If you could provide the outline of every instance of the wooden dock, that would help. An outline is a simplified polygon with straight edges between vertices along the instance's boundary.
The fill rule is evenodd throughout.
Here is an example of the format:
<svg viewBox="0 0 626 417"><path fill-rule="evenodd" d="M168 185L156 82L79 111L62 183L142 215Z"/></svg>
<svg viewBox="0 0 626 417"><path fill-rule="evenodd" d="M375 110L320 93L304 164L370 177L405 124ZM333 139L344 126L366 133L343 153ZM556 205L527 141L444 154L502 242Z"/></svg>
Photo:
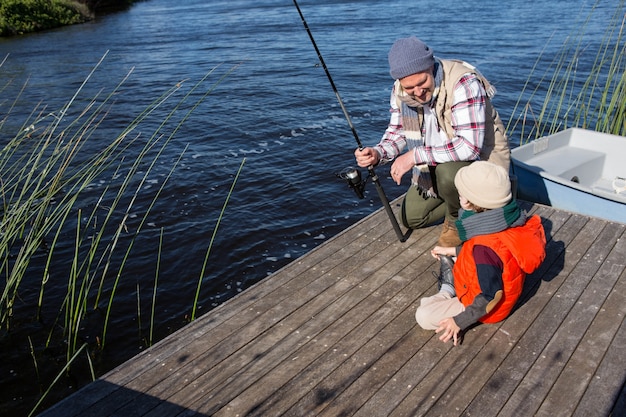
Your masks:
<svg viewBox="0 0 626 417"><path fill-rule="evenodd" d="M438 237L440 226L414 231L405 243L399 242L384 211L380 210L268 277L44 412L41 416L165 416L467 416L626 416L626 341L626 226L537 205L523 204L528 210L542 216L548 239L547 258L538 271L527 278L522 301L512 315L500 324L476 326L465 334L462 345L443 344L433 332L418 328L413 315L421 297L436 293L436 280L430 271L438 271L438 263L428 254Z"/></svg>

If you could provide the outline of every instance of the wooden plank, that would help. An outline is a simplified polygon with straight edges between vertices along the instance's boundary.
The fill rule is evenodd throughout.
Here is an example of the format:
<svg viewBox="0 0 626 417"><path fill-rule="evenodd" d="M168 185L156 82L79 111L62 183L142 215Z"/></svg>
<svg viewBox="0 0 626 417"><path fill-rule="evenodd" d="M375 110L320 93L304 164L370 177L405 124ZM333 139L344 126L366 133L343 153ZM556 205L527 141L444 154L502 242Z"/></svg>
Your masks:
<svg viewBox="0 0 626 417"><path fill-rule="evenodd" d="M446 412L450 415L460 415L472 402L477 394L487 385L494 386L491 376L515 347L515 343L523 334L539 313L542 304L533 299L535 308L531 311L527 308L523 309L523 313L518 311L522 307L541 290L540 285L544 279L552 279L550 272L556 264L561 269L565 244L563 240L571 241L586 222L583 218L574 218L575 222L567 223L567 227L562 230L565 220L570 220L571 216L565 216L561 213L551 213L557 216L543 217L544 228L548 231L548 241L546 249L546 258L538 270L526 278L523 294L516 308L511 314L507 320L490 326L497 327L487 345L473 359L471 363L446 391L444 396L436 403L430 411L436 415L448 409L457 410Z"/></svg>
<svg viewBox="0 0 626 417"><path fill-rule="evenodd" d="M354 256L354 248L365 247L369 242L378 238L389 230L384 222L389 222L384 212L379 211L366 218L364 227L357 227L358 223L330 240L331 244L321 245L305 255L306 263L299 258L276 273L271 280L263 280L247 291L243 292L211 312L199 318L194 326L188 325L158 344L158 350L151 348L138 355L130 361L106 374L102 379L116 382L109 385L107 390L101 390L92 394L92 402L102 401L97 407L109 407L106 398L110 398L110 407L115 410L125 405L133 406L132 397L125 404L113 392L115 387L142 395L142 390L167 385L166 377L171 377L165 370L182 367L197 361L200 354L215 346L256 318L263 312L267 312L279 302L294 295L285 291L286 284L304 272L314 279L323 268L330 268L335 264L340 264ZM302 286L308 283L307 276L297 281ZM190 340L189 344L181 343L181 340ZM346 250L337 250L337 244ZM228 327L221 326L228 321ZM297 289L292 286L291 291ZM63 412L63 416L70 415Z"/></svg>
<svg viewBox="0 0 626 417"><path fill-rule="evenodd" d="M498 338L494 340L494 352L503 352L504 358L495 356L483 358L483 363L488 363L495 358L502 361L497 364L497 369L489 374L488 380L483 383L479 392L466 408L465 412L469 415L478 415L491 416L498 415L499 410L517 386L535 359L537 350L547 343L557 325L550 318L545 319L546 312L555 291L566 279L573 266L566 264L564 260L566 256L565 246L576 251L586 251L592 242L588 239L597 231L599 224L588 223L588 219L580 216L572 216L552 237L547 246L547 260L536 273L529 277L531 286L526 288L522 299L522 303L510 317L502 323L498 333ZM537 284L532 285L533 277Z"/></svg>
<svg viewBox="0 0 626 417"><path fill-rule="evenodd" d="M246 310L240 311L240 320L249 324L233 325L234 319L228 320L228 326L218 327L213 333L224 331L230 334L210 349L204 350L176 372L170 375L153 389L147 390L148 394L170 399L178 403L193 403L195 395L207 395L206 391L191 395L187 392L178 393L188 381L193 380L196 385L201 384L205 375L212 380L212 385L220 386L216 382L231 376L221 370L222 364L230 364L232 369L238 369L254 358L264 354L263 350L275 345L276 340L272 340L264 347L264 338L259 338L253 346L255 352L242 359L240 351L236 361L226 359L231 351L244 348L254 337L267 331L275 323L292 312L313 297L317 296L336 282L336 276L341 276L341 269L350 269L359 265L360 252L379 251L394 241L395 237L386 227L376 229L388 232L382 238L374 231L372 236L359 232L357 237L353 236L339 252L345 251L351 255L347 257L336 254L336 249L321 257L319 262L291 279L256 303L252 312ZM291 324L277 328L284 332L298 325ZM333 299L322 295L319 299L328 304ZM336 285L346 287L348 281L342 280ZM143 378L135 380L138 386L144 385ZM195 362L203 362L203 367L195 367ZM239 389L245 388L245 384L238 384ZM310 310L307 314L315 314L315 310ZM230 330L233 326L237 329L236 333ZM151 379L153 375L144 375L147 379ZM127 386L134 390L133 382ZM261 301L267 304L260 308ZM225 374L220 378L220 372ZM158 409L152 413L159 413Z"/></svg>
<svg viewBox="0 0 626 417"><path fill-rule="evenodd" d="M549 239L546 259L537 272L527 277L520 303L510 317L498 324L476 326L467 332L460 347L441 343L433 332L420 329L413 316L421 297L435 293L438 264L428 253L438 237L440 226L416 230L405 243L399 243L383 210L376 212L149 349L46 412L42 416L241 416L318 416L513 415L579 415L608 414L612 408L623 413L626 402L619 398L626 375L622 365L626 347L626 315L625 226L541 206L522 202L528 212L540 214Z"/></svg>
<svg viewBox="0 0 626 417"><path fill-rule="evenodd" d="M601 361L578 403L573 415L582 417L595 414L600 415L610 415L612 406L616 404L612 416L626 415L625 391L623 387L620 392L606 388L617 384L626 382L623 366L623 362L626 355L626 322L624 318L626 314L624 310L626 303L626 271L623 271L618 281L607 298L607 300L600 310L592 325L592 329L589 333L589 343L598 343L593 340L594 332L598 332L597 339L601 345L606 343L605 339L610 339ZM619 326L614 335L610 336L614 326ZM619 241L623 242L624 236ZM622 255L622 260L626 258Z"/></svg>
<svg viewBox="0 0 626 417"><path fill-rule="evenodd" d="M365 262L362 269L355 271L356 275L368 276L367 280L352 289L345 297L359 301L355 308L333 303L333 320L324 322L328 327L322 333L315 336L314 344L293 353L275 369L266 375L261 383L244 393L224 409L233 412L256 415L270 410L279 415L285 409L290 407L292 402L298 398L296 394L291 392L290 388L299 389L303 386L312 386L312 381L323 376L323 370L333 367L349 358L362 342L371 337L371 333L388 324L398 312L402 311L401 302L407 302L405 297L406 286L415 282L410 275L402 274L402 269L412 266L411 259L417 258L414 262L425 262L429 266L434 263L432 258L424 254L427 245L435 243L430 238L421 240L422 251L415 250L411 247L405 248L393 248L393 252L374 250L381 255ZM254 406L249 410L237 408L239 404L255 403L263 399L263 407ZM352 273L344 276L344 280L355 279ZM280 396L274 396L277 387L281 387ZM381 259L385 260L385 265L377 265ZM388 305L397 305L397 309L390 309ZM316 321L324 318L316 316ZM418 234L411 239L420 238ZM390 263L394 258L399 261ZM371 294L368 298L364 298L367 294ZM381 271L382 266L387 267Z"/></svg>
<svg viewBox="0 0 626 417"><path fill-rule="evenodd" d="M613 408L612 408L610 416L615 417L622 416L626 415L626 380L624 380L621 391ZM623 326L619 333L620 337L621 346L625 346L624 345L625 340L624 335L623 329L624 330ZM619 357L619 360L623 360L623 355ZM610 406L606 403L606 407ZM615 380L619 381L619 378Z"/></svg>
<svg viewBox="0 0 626 417"><path fill-rule="evenodd" d="M593 376L600 378L596 371L612 342L626 312L626 304L623 296L626 292L626 281L624 260L626 260L626 241L623 233L611 252L603 262L601 267L578 300L565 321L551 342L553 352L561 354L564 348L563 338L572 343L577 343L572 354L538 410L536 415L551 416L571 416L579 403L571 398L582 398ZM606 403L596 403L593 409L597 412L606 407ZM620 226L611 225L618 230ZM590 401L585 408L594 403ZM558 350L553 346L558 344ZM625 226L621 226L622 232Z"/></svg>
<svg viewBox="0 0 626 417"><path fill-rule="evenodd" d="M533 415L540 406L550 388L580 339L579 331L567 332L569 328L566 318L591 280L601 267L601 263L607 256L613 245L618 236L622 234L623 230L612 226L607 228L607 223L593 218L588 224L598 224L600 230L595 229L591 235L581 234L592 243L600 242L592 245L580 259L575 253L571 262L577 262L575 267L568 276L566 285L561 285L536 323L540 323L542 332L548 332L548 337L542 337L547 342L542 347L534 346L533 353L535 358L531 367L503 407L499 415L508 416ZM582 317L573 317L574 322L585 319ZM566 265L570 263L566 260Z"/></svg>
<svg viewBox="0 0 626 417"><path fill-rule="evenodd" d="M424 368L422 358L418 358L415 364L408 364L397 374L393 376L383 389L378 392L369 400L365 406L358 410L357 415L388 415L407 392L407 388L411 388L414 384L419 385L413 395L418 396L425 390L430 390L431 396L434 389L441 389L445 384L444 378L448 378L452 381L456 380L463 371L463 362L467 359L473 357L468 350L463 350L461 356L455 355L446 357L437 363L424 377L420 377L419 381L411 381L415 376L415 367ZM348 400L343 396L337 399L333 404L338 404L337 414L341 408L343 403L351 403L363 399L365 390L353 388L354 397ZM428 339L433 338L433 344L440 344L433 332L416 329ZM365 386L373 377L363 376L361 385ZM482 344L473 342L471 348L480 350ZM377 363L372 365L377 369L381 366ZM406 375L401 372L406 370ZM408 411L404 410L399 415ZM333 415L334 411L327 414ZM413 410L412 412L420 412Z"/></svg>
<svg viewBox="0 0 626 417"><path fill-rule="evenodd" d="M361 398L352 395L356 389L364 397L375 385L375 381L367 378L366 389L359 391L360 384L356 383L366 373L371 370L375 371L379 369L376 363L382 357L392 351L396 351L396 345L415 329L413 302L416 294L420 294L432 286L432 275L428 280L414 279L408 289L400 293L384 306L385 310L391 309L389 317L373 326L368 322L363 329L356 329L333 348L343 352L349 347L353 352L347 360L330 362L326 356L311 364L308 375L302 381L313 387L305 396L285 413L289 415L304 415L310 410L321 415L336 415L334 409L337 404L342 408L347 407L354 409ZM403 352L393 357L394 366L398 366L407 352ZM424 341L417 341L417 346ZM343 398L349 396L349 401Z"/></svg>
<svg viewBox="0 0 626 417"><path fill-rule="evenodd" d="M168 396L185 385L187 381L199 378L204 373L227 358L230 351L244 346L273 323L297 308L309 298L319 293L324 287L334 284L334 278L328 274L320 278L319 274L338 266L356 262L354 252L366 247L380 237L386 228L377 228L385 218L378 215L371 229L353 234L356 228L351 229L334 243L343 244L347 236L347 240L341 250L318 249L311 252L312 258L307 259L307 268L298 259L293 267L284 269L276 276L283 277L274 282L262 281L246 296L246 291L228 303L228 308L220 308L197 320L202 323L201 329L188 336L184 330L179 334L180 341L189 337L192 343L182 346L179 342L173 343L174 350L165 350L165 355L149 361L159 365L155 366L136 363L140 374L130 376L125 387L132 390L143 390L150 395L161 396ZM163 374L162 368L178 367L178 371L171 374ZM194 366L197 361L203 361L203 367ZM210 330L211 337L207 339L202 338ZM114 372L104 378L114 378ZM146 391L145 387L152 383L152 387ZM133 406L132 402L128 402L129 407ZM119 407L119 402L112 398Z"/></svg>
<svg viewBox="0 0 626 417"><path fill-rule="evenodd" d="M483 393L485 401L479 401L470 415L489 415L490 410L497 410L496 396L503 394L501 389L492 389L498 386L483 380L490 377L493 372L497 372L499 366L541 309L540 305L534 315L528 311L512 313L512 317L499 324L480 326L471 330L465 338L464 344L456 350L463 351L484 337L491 337L490 344L479 352L474 352L475 362L466 370L447 385L443 385L439 382L440 374L435 374L430 379L430 386L426 385L428 381L420 381L419 385L405 398L392 415L424 415L433 407L440 411L446 409L444 414L454 415L462 412L473 399L477 389L486 389L489 393ZM522 300L527 299L529 292L536 292L534 282L541 281L541 277L551 276L552 267L559 271L562 266L563 240L571 240L578 236L581 229L587 222L587 218L579 217L572 218L559 212L554 220L546 216L543 221L550 236L546 260L537 272L527 278L527 285ZM544 296L544 303L548 303L549 297ZM457 375L458 370L453 370L453 375ZM514 323L508 326L504 323ZM428 399L424 393L428 392ZM439 373L446 372L442 369ZM466 389L470 394L465 394ZM433 343L441 343L437 340Z"/></svg>
<svg viewBox="0 0 626 417"><path fill-rule="evenodd" d="M334 297L338 297L359 282L340 279L343 271L359 267L358 258L354 257L335 267L326 271L316 280L304 272L297 281L309 282L304 286L298 285L294 288L284 285L283 290L291 293L291 297L282 300L261 315L255 310L249 324L227 338L214 348L205 352L199 359L203 364L201 371L192 365L191 370L182 369L171 377L181 379L188 378L191 371L195 380L199 383L206 377L214 381L215 390L220 387L219 392L222 398L228 391L215 382L228 379L238 370L257 358L264 356L283 339L289 337L290 342L288 346L306 341L306 333L294 330L310 321L310 317L318 314L335 299L325 295L329 292L334 292ZM157 394L165 397L180 400L174 391L165 391ZM378 240L372 243L379 250L387 245L386 240ZM237 384L237 389L244 389L247 384L255 381L251 378L244 383ZM179 382L170 380L167 385L175 389L180 386ZM297 314L297 310L306 305L307 315ZM229 357L232 351L236 352L236 361ZM194 397L184 397L185 402L194 401ZM257 336L254 345L248 344Z"/></svg>

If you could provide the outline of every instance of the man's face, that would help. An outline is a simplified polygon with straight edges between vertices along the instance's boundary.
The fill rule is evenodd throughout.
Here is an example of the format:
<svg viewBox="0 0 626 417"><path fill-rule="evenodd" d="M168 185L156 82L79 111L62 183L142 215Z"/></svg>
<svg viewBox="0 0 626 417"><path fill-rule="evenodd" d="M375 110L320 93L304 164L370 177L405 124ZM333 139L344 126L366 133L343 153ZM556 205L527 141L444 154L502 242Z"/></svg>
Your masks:
<svg viewBox="0 0 626 417"><path fill-rule="evenodd" d="M430 102L433 96L435 85L434 77L432 73L432 68L426 71L410 75L399 80L404 91L412 98L422 104L426 104Z"/></svg>

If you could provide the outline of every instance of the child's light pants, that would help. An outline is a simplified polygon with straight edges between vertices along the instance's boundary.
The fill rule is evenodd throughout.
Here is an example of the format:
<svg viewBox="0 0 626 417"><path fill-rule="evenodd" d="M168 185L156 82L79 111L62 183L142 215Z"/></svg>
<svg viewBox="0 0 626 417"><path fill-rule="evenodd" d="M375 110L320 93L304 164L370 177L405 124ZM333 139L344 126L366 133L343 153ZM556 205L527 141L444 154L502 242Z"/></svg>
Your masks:
<svg viewBox="0 0 626 417"><path fill-rule="evenodd" d="M442 291L432 296L423 298L420 301L420 305L417 309L415 315L417 323L424 329L429 330L436 330L439 326L439 322L444 319L456 316L466 309L457 297L452 297L448 292Z"/></svg>

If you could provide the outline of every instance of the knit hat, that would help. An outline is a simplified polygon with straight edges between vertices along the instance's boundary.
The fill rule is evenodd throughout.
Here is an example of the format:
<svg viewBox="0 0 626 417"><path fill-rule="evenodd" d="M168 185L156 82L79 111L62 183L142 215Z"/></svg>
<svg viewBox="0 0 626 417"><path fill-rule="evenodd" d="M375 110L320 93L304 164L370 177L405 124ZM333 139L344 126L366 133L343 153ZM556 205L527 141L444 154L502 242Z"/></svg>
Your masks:
<svg viewBox="0 0 626 417"><path fill-rule="evenodd" d="M486 161L476 161L469 165L459 169L454 179L454 183L460 194L475 205L487 209L502 208L512 200L511 185L508 172L502 167Z"/></svg>
<svg viewBox="0 0 626 417"><path fill-rule="evenodd" d="M435 62L432 49L414 36L406 38L402 38L395 41L390 50L388 57L391 77L395 79L401 79L410 75L428 70Z"/></svg>

